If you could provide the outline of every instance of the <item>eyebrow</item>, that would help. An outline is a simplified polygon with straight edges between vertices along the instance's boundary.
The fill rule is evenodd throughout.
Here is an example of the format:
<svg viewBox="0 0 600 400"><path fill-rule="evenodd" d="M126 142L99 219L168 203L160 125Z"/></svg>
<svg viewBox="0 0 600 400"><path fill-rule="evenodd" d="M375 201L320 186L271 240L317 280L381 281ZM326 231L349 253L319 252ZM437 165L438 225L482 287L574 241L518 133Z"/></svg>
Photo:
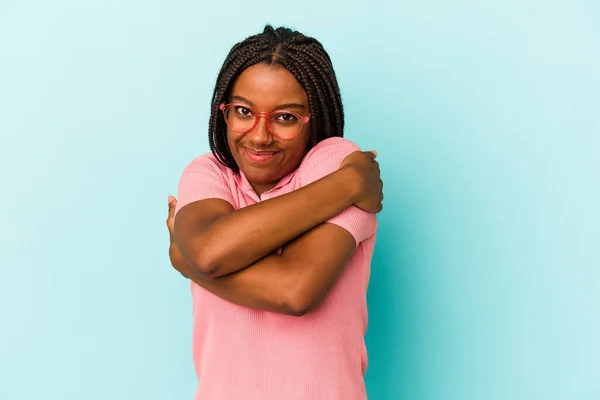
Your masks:
<svg viewBox="0 0 600 400"><path fill-rule="evenodd" d="M302 110L306 109L306 106L300 103L284 103L286 104L281 104L275 107L276 110L290 108L302 109ZM254 103L253 103L249 100L241 96L233 95L231 99L232 99L233 102L235 100L244 102L248 104L253 107L255 107Z"/></svg>

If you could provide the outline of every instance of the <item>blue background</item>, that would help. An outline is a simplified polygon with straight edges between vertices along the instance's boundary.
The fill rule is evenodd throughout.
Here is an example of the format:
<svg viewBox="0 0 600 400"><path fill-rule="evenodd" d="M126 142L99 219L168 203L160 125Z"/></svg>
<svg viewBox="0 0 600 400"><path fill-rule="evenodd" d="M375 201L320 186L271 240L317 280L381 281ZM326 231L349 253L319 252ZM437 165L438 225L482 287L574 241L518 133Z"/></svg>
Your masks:
<svg viewBox="0 0 600 400"><path fill-rule="evenodd" d="M0 400L191 399L196 386L191 357L191 310L189 284L169 267L166 196L175 193L180 172L192 158L208 150L206 135L210 100L217 72L232 44L262 29L265 22L293 27L322 41L335 63L347 115L347 137L367 149L378 149L385 185L385 203L369 292L370 324L367 339L371 362L366 380L370 399L461 400L585 400L600 399L600 138L600 7L597 1L364 1L330 2L204 1L0 1L0 204L4 229L0 234Z"/></svg>

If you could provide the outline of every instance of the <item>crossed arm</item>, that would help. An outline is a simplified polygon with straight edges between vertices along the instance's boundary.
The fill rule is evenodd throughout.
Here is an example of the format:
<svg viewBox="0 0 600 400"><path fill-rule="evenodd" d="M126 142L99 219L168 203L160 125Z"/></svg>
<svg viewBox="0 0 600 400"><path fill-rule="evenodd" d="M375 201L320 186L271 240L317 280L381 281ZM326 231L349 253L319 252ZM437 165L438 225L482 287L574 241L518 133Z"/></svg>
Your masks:
<svg viewBox="0 0 600 400"><path fill-rule="evenodd" d="M224 299L244 306L292 315L303 315L318 306L334 283L351 256L357 244L353 235L342 227L325 222L365 196L365 189L356 183L362 181L354 168L342 168L296 191L238 210L225 200L212 198L194 202L184 206L176 215L170 250L171 262L182 274L207 290ZM373 186L369 192L372 197L379 196ZM276 249L286 245L282 254L273 253Z"/></svg>
<svg viewBox="0 0 600 400"><path fill-rule="evenodd" d="M312 202L298 203L294 197L287 197L295 192L272 199L279 202L269 200L243 209L245 213L237 213L230 204L218 199L203 200L186 206L179 211L175 225L183 236L202 238L202 233L195 235L181 226L189 219L185 215L219 208L230 209L222 222L231 224L232 231L236 224L243 232L245 227L255 227L258 232L263 231L263 236L235 232L240 241L240 248L271 249L275 250L284 238L290 238L281 254L271 252L265 256L255 250L252 258L246 257L244 262L224 263L225 270L242 267L237 271L221 275L202 265L202 261L193 261L195 256L202 259L202 251L195 252L189 240L178 240L182 249L187 249L188 262L182 255L179 261L187 266L186 272L189 278L205 289L226 300L248 307L298 316L303 315L318 305L333 285L355 248L355 241L350 233L337 225L319 222L317 226L293 239L299 225L308 225L307 221L287 219L280 214L284 208L296 206L315 209L317 196L311 198ZM289 222L274 235L270 236L271 227L261 217L261 211ZM225 237L226 227L205 229L206 237ZM312 214L313 221L329 219L324 213L319 216ZM343 195L339 195L335 206L341 208ZM240 251L240 260L251 252ZM250 262L255 256L261 259ZM197 232L203 230L198 224ZM261 224L265 229L260 228L255 224ZM204 275L203 271L211 272Z"/></svg>

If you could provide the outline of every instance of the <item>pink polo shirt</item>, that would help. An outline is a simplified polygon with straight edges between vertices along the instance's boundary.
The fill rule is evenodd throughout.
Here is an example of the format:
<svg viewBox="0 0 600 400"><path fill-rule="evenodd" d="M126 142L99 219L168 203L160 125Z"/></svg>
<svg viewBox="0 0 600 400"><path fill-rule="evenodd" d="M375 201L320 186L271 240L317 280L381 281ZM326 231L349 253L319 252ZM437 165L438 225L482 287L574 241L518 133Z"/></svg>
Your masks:
<svg viewBox="0 0 600 400"><path fill-rule="evenodd" d="M320 306L302 317L296 317L243 307L221 299L192 282L191 286L193 302L193 357L198 380L195 400L365 400L366 394L363 376L367 366L367 357L364 339L367 323L366 295L377 226L376 216L352 206L328 221L345 229L353 235L358 245L339 278ZM179 185L177 211L190 202L211 198L219 198L229 202L236 210L293 191L335 171L346 156L360 148L344 138L330 138L319 143L306 155L298 168L286 176L271 190L258 197L242 173L237 175L217 161L211 153L195 158L184 170Z"/></svg>

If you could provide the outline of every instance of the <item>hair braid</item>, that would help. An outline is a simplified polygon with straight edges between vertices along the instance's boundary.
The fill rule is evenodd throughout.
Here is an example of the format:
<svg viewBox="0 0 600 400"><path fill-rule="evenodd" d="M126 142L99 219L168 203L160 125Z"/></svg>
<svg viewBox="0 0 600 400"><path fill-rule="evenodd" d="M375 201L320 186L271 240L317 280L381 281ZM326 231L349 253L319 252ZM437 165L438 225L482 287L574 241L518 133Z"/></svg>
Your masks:
<svg viewBox="0 0 600 400"><path fill-rule="evenodd" d="M326 92L327 97L322 99L325 101L325 109L329 110L331 114L327 116L329 120L334 120L336 125L340 125L343 128L344 123L342 114L338 111L342 109L341 101L336 107L326 107L327 100L336 98L335 94L339 92L336 78L331 79L331 76L326 74L324 76L323 72L327 73L327 68L315 57L311 53L304 59L308 64L307 68L309 75L317 87L324 83L325 89L317 91L320 93Z"/></svg>

